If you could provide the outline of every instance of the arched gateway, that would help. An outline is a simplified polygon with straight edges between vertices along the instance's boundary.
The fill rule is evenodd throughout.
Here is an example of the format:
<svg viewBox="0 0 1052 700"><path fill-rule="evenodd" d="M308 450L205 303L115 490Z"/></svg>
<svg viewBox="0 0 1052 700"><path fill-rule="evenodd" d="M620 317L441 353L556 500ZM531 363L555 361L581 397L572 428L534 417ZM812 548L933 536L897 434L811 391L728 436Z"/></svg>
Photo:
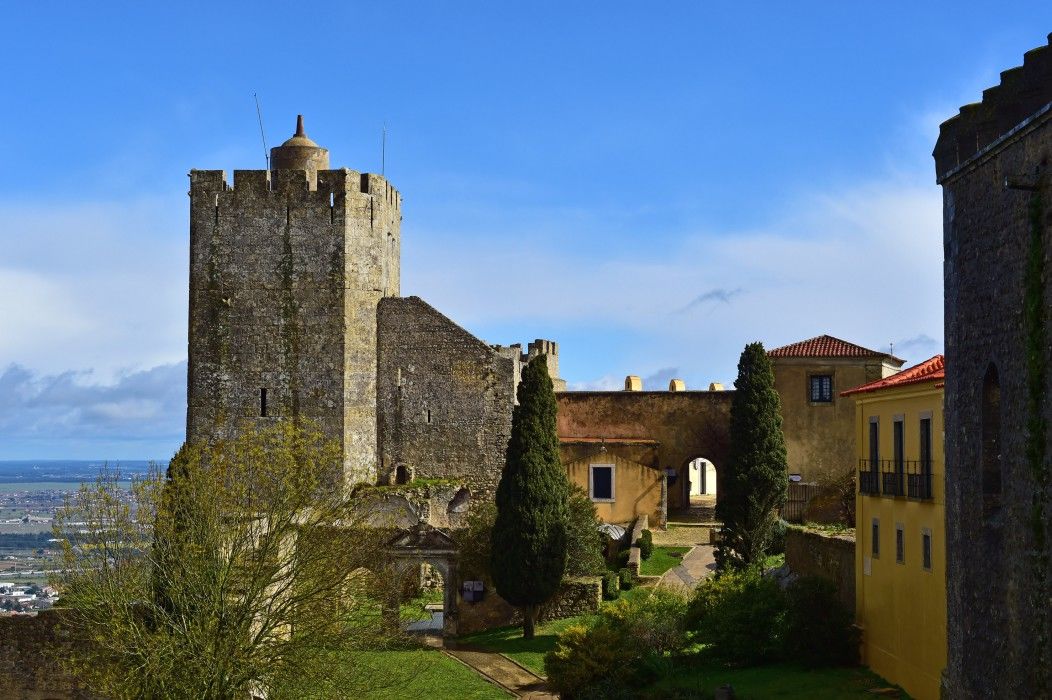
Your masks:
<svg viewBox="0 0 1052 700"><path fill-rule="evenodd" d="M425 523L420 523L390 540L387 549L392 576L389 591L393 598L389 602L389 608L397 616L401 593L401 584L410 575L416 575L422 565L427 564L437 569L442 578L443 586L443 617L442 636L455 636L457 632L457 546L453 539L440 530Z"/></svg>

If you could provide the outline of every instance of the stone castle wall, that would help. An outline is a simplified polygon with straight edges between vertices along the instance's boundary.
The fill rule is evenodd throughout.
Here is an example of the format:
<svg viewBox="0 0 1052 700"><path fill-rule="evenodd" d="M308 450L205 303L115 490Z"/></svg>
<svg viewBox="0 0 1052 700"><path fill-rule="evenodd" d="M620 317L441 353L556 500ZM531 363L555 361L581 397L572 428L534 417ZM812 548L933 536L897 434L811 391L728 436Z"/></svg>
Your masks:
<svg viewBox="0 0 1052 700"><path fill-rule="evenodd" d="M381 482L395 483L400 465L417 479L453 479L468 487L473 499L492 499L503 468L515 398L514 361L482 342L417 297L384 298L379 307L378 385L377 397L381 454Z"/></svg>
<svg viewBox="0 0 1052 700"><path fill-rule="evenodd" d="M1052 538L1039 548L1041 533L1052 534L1052 498L1046 478L1043 490L1040 474L1051 470L1048 448L1036 470L1029 462L1026 449L1028 376L1026 351L1025 282L1032 213L1041 232L1044 298L1038 300L1044 325L1037 362L1046 369L1046 381L1041 389L1047 444L1052 445L1052 405L1049 382L1052 293L1049 264L1052 247L1052 182L1047 168L1052 146L1049 106L1052 101L1052 47L1028 52L1024 66L1002 73L1002 86L985 91L983 103L963 107L960 115L944 124L934 156L944 198L946 392L945 396L948 647L945 691L952 698L1035 697L1052 691L1052 607L1048 603ZM984 497L983 456L999 465L1001 492L999 498ZM987 431L993 448L984 451L984 420L989 428L998 412L989 401L984 411L984 386L999 385L1000 430ZM1035 506L1044 503L1043 518L1034 519Z"/></svg>
<svg viewBox="0 0 1052 700"><path fill-rule="evenodd" d="M795 574L803 576L817 576L831 581L836 587L839 600L854 615L856 604L856 591L855 538L851 535L831 535L799 526L789 526L786 531L786 546L785 557L788 568Z"/></svg>
<svg viewBox="0 0 1052 700"><path fill-rule="evenodd" d="M61 614L58 610L40 612L37 616L0 616L0 698L8 700L98 700L97 697L78 687L59 661L70 643L60 630Z"/></svg>
<svg viewBox="0 0 1052 700"><path fill-rule="evenodd" d="M537 622L542 622L595 613L600 609L602 588L600 577L578 577L564 580L553 597L540 608ZM461 635L511 625L520 625L522 621L521 609L509 605L491 586L487 586L483 599L477 602L466 602L461 598L458 604L458 620L457 633Z"/></svg>
<svg viewBox="0 0 1052 700"><path fill-rule="evenodd" d="M235 171L233 187L228 186L223 171L191 171L190 302L188 400L188 439L193 441L230 433L246 423L263 423L296 415L313 419L328 436L343 444L345 480L374 482L377 457L376 412L376 309L379 299L399 293L400 196L382 177L343 169L318 172L316 189L310 186L305 171Z"/></svg>

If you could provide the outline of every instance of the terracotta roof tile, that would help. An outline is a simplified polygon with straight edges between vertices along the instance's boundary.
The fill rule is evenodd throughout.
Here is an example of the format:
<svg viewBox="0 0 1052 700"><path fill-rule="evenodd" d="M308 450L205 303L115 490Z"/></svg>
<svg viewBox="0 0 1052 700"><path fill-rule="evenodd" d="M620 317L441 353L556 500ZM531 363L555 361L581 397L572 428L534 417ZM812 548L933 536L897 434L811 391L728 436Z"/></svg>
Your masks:
<svg viewBox="0 0 1052 700"><path fill-rule="evenodd" d="M767 355L776 358L847 357L885 357L902 362L903 361L887 353L869 349L828 335L822 335L813 338L770 350Z"/></svg>
<svg viewBox="0 0 1052 700"><path fill-rule="evenodd" d="M897 387L931 381L937 382L935 386L939 387L943 386L945 377L945 365L944 356L940 354L918 364L885 378L881 379L841 392L840 396L845 396L876 391L881 389Z"/></svg>

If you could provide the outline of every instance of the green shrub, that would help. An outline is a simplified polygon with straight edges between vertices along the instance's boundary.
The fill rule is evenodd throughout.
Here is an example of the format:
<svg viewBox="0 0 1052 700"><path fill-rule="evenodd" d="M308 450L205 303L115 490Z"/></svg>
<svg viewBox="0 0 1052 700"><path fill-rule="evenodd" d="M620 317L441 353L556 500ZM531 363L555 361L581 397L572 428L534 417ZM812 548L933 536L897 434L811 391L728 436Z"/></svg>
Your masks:
<svg viewBox="0 0 1052 700"><path fill-rule="evenodd" d="M545 668L551 689L567 699L580 700L595 698L638 698L636 690L672 669L671 655L681 652L688 641L682 624L686 601L679 595L667 590L656 590L649 595L629 601L624 599L606 607L588 627L576 626L569 628L560 635L555 648L545 656Z"/></svg>
<svg viewBox="0 0 1052 700"><path fill-rule="evenodd" d="M648 529L643 529L638 542L640 549L640 554L642 559L649 559L653 551L653 541L652 532Z"/></svg>
<svg viewBox="0 0 1052 700"><path fill-rule="evenodd" d="M695 640L709 646L707 651L718 658L738 664L752 665L777 658L782 648L782 635L786 606L786 596L772 579L762 577L756 566L740 571L729 570L705 580L695 593L689 605L685 623L688 628L695 631Z"/></svg>
<svg viewBox="0 0 1052 700"><path fill-rule="evenodd" d="M604 599L611 600L618 598L620 590L620 580L618 574L614 572L608 572L603 576L602 583L602 594Z"/></svg>
<svg viewBox="0 0 1052 700"><path fill-rule="evenodd" d="M786 520L778 519L773 526L770 535L770 539L766 550L766 554L771 555L784 554L785 548L787 525Z"/></svg>
<svg viewBox="0 0 1052 700"><path fill-rule="evenodd" d="M573 485L568 500L566 576L588 576L601 574L606 569L603 554L606 537L598 531L599 520L595 506L584 489L579 486Z"/></svg>
<svg viewBox="0 0 1052 700"><path fill-rule="evenodd" d="M859 661L859 634L853 623L852 615L839 600L834 583L819 577L810 576L797 579L790 584L786 592L788 607L785 619L785 647L786 655L804 665L812 667L830 665L856 665Z"/></svg>
<svg viewBox="0 0 1052 700"><path fill-rule="evenodd" d="M610 625L600 623L587 627L583 625L573 625L560 634L555 648L547 653L544 660L549 688L569 700L576 698L580 700L594 694L603 681L609 681L616 686L623 685L627 667L632 664L636 653L633 646L625 644L621 633Z"/></svg>
<svg viewBox="0 0 1052 700"><path fill-rule="evenodd" d="M634 574L631 569L626 567L620 569L618 572L620 590L629 590L633 587L634 581Z"/></svg>

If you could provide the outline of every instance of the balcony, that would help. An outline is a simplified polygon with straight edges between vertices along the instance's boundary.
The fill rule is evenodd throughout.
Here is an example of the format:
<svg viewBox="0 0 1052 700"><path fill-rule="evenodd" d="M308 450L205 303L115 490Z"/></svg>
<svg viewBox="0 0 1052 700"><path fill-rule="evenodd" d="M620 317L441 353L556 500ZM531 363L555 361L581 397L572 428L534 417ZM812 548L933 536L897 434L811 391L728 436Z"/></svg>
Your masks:
<svg viewBox="0 0 1052 700"><path fill-rule="evenodd" d="M931 461L907 460L899 462L895 460L859 460L859 493L866 495L881 495L898 498L905 497L917 500L933 500L933 474Z"/></svg>
<svg viewBox="0 0 1052 700"><path fill-rule="evenodd" d="M872 495L877 495L880 493L878 477L878 472L866 470L859 470L859 492L863 494Z"/></svg>

